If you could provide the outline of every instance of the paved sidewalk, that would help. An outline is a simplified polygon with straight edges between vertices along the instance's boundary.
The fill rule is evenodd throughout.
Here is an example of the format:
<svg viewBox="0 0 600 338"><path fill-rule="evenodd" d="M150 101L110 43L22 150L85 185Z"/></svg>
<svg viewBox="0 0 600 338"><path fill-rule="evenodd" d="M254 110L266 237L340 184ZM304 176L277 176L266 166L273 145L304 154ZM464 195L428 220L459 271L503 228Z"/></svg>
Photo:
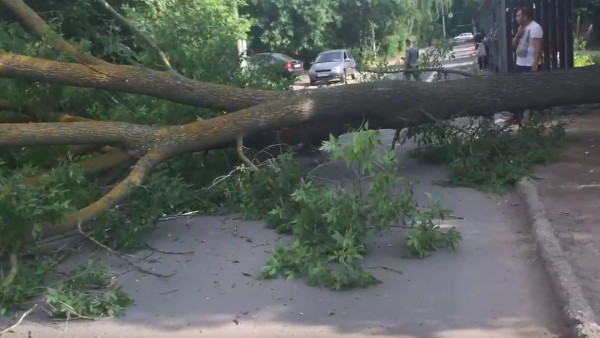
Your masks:
<svg viewBox="0 0 600 338"><path fill-rule="evenodd" d="M600 322L600 110L584 115L575 117L568 128L570 143L569 148L562 161L536 170L536 176L541 179L535 182L541 201L544 205L549 220L581 286L584 298L586 298L595 313L596 322Z"/></svg>

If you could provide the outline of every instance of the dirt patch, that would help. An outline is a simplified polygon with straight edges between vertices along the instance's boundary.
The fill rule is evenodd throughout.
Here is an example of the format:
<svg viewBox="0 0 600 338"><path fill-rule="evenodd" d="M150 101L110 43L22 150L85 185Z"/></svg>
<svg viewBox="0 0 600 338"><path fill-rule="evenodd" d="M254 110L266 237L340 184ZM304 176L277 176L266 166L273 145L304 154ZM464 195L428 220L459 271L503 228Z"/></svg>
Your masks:
<svg viewBox="0 0 600 338"><path fill-rule="evenodd" d="M536 182L541 200L545 207L549 219L556 233L562 247L571 263L583 289L584 296L589 302L595 313L597 322L600 318L600 209L597 204L600 200L600 109L585 115L574 117L572 121L567 127L569 139L569 146L561 162L536 169L536 175L540 180Z"/></svg>

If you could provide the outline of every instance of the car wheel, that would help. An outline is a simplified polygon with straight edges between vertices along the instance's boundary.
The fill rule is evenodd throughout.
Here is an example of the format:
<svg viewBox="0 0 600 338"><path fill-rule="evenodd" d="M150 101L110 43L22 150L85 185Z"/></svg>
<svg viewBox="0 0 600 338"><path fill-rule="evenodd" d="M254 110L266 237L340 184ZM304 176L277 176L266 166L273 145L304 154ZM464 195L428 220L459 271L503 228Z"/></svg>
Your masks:
<svg viewBox="0 0 600 338"><path fill-rule="evenodd" d="M356 74L356 70L354 70L354 71L351 75L351 79L354 80L358 79L357 78Z"/></svg>

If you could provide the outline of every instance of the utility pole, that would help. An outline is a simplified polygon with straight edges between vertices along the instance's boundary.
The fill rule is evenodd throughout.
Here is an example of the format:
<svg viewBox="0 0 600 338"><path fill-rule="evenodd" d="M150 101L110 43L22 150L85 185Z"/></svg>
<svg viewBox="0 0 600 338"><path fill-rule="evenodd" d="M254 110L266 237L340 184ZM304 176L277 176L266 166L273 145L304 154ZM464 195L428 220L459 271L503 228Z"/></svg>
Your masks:
<svg viewBox="0 0 600 338"><path fill-rule="evenodd" d="M443 28L443 35L445 39L446 37L446 29L445 18L445 14L442 14Z"/></svg>
<svg viewBox="0 0 600 338"><path fill-rule="evenodd" d="M444 5L444 1L441 1L441 13L442 17L443 31L443 37L446 38L446 33L445 16Z"/></svg>

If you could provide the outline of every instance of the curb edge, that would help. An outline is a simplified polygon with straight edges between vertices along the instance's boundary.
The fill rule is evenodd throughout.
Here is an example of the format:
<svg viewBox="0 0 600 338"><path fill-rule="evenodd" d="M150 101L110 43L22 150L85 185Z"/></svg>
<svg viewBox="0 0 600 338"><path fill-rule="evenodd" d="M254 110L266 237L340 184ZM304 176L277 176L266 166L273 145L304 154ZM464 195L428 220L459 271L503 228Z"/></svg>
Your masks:
<svg viewBox="0 0 600 338"><path fill-rule="evenodd" d="M568 328L573 336L579 338L600 338L600 326L595 322L593 310L583 295L580 285L554 231L546 215L546 211L539 197L537 189L527 178L522 178L517 184L518 191L524 197L532 227L532 231L540 256L544 262L544 266L551 280L554 290L558 297Z"/></svg>

